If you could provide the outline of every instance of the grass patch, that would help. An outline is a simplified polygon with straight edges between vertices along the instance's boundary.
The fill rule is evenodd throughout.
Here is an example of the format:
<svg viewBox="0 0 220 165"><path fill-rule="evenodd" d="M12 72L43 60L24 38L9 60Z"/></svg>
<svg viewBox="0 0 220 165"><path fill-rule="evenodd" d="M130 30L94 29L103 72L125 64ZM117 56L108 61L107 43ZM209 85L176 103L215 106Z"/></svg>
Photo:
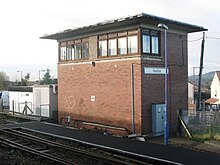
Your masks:
<svg viewBox="0 0 220 165"><path fill-rule="evenodd" d="M210 140L211 139L211 135L209 134L194 134L192 140L200 142L205 142L203 141Z"/></svg>

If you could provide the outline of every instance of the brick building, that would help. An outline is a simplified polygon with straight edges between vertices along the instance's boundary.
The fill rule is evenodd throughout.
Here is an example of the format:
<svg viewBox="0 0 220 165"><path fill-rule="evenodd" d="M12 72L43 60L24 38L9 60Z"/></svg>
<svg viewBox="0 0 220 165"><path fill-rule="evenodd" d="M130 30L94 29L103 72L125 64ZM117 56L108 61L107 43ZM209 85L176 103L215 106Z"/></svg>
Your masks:
<svg viewBox="0 0 220 165"><path fill-rule="evenodd" d="M57 40L59 47L58 72L58 112L59 120L68 116L72 119L76 119L124 127L130 130L134 127L136 133L146 134L151 132L151 107L153 103L164 103L164 86L165 80L163 74L150 74L147 70L164 68L164 33L156 26L160 23L164 23L169 27L168 34L168 53L169 83L169 106L168 110L170 131L175 132L177 123L176 110L179 108L187 109L188 103L188 73L187 34L207 30L202 27L141 13L136 15L103 22L94 25L68 30L50 35L46 35L40 38ZM132 98L134 99L134 113L132 113ZM134 86L132 89L131 77L134 76ZM132 64L134 69L131 72ZM131 95L134 90L134 97Z"/></svg>

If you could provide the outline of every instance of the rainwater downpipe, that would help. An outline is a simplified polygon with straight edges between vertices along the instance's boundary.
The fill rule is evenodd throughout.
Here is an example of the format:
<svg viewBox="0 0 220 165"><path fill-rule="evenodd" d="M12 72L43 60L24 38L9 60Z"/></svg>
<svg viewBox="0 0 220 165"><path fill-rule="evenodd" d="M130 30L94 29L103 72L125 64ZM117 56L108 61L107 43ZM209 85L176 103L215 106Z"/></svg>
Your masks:
<svg viewBox="0 0 220 165"><path fill-rule="evenodd" d="M132 63L131 68L131 90L132 104L132 132L134 135L135 131L135 125L134 110L134 63Z"/></svg>

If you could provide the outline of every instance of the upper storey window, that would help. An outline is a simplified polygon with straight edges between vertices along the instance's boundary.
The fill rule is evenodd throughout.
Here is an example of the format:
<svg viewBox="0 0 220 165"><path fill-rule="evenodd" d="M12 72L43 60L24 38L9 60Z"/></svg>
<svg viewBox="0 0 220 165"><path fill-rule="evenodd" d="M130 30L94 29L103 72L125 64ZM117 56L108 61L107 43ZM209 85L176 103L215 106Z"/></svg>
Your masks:
<svg viewBox="0 0 220 165"><path fill-rule="evenodd" d="M119 38L118 41L118 53L119 55L126 54L127 54L127 38L125 37L121 38Z"/></svg>
<svg viewBox="0 0 220 165"><path fill-rule="evenodd" d="M117 55L117 39L109 39L108 42L108 55L111 56Z"/></svg>
<svg viewBox="0 0 220 165"><path fill-rule="evenodd" d="M82 49L82 56L81 57L82 59L89 58L89 44L87 42L85 43L80 44L82 45L81 51Z"/></svg>
<svg viewBox="0 0 220 165"><path fill-rule="evenodd" d="M139 52L138 51L138 47L137 49L138 41L137 43L138 39L137 41L137 36L129 36L128 39L128 54L135 53Z"/></svg>
<svg viewBox="0 0 220 165"><path fill-rule="evenodd" d="M89 56L89 45L87 40L85 39L82 39L71 41L61 43L60 46L60 56L59 60L62 61L69 61L74 60L87 59Z"/></svg>
<svg viewBox="0 0 220 165"><path fill-rule="evenodd" d="M159 56L159 33L158 31L150 30L143 30L142 35L142 50L144 54L155 55Z"/></svg>
<svg viewBox="0 0 220 165"><path fill-rule="evenodd" d="M107 56L107 40L103 40L99 41L99 55L102 56Z"/></svg>
<svg viewBox="0 0 220 165"><path fill-rule="evenodd" d="M115 33L113 33L102 35L99 36L98 47L98 56L101 57L119 56L124 55L128 55L137 54L138 52L138 30L133 30L131 31L126 31Z"/></svg>
<svg viewBox="0 0 220 165"><path fill-rule="evenodd" d="M67 51L66 46L64 46L60 48L60 59L62 60L66 60L67 56Z"/></svg>

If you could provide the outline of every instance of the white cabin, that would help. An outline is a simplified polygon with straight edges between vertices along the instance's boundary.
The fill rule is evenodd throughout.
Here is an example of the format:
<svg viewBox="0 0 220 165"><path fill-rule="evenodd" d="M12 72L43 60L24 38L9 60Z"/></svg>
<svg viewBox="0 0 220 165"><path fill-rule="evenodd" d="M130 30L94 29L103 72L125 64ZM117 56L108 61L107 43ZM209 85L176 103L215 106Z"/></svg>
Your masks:
<svg viewBox="0 0 220 165"><path fill-rule="evenodd" d="M28 106L27 113L27 114L32 115L47 117L52 118L57 118L58 110L58 104L57 89L57 85L34 85L36 86L28 87L23 87L25 86L19 87L13 87L13 89L10 89L9 93L10 107L9 111L13 111L16 113L24 113L24 109L25 105Z"/></svg>

